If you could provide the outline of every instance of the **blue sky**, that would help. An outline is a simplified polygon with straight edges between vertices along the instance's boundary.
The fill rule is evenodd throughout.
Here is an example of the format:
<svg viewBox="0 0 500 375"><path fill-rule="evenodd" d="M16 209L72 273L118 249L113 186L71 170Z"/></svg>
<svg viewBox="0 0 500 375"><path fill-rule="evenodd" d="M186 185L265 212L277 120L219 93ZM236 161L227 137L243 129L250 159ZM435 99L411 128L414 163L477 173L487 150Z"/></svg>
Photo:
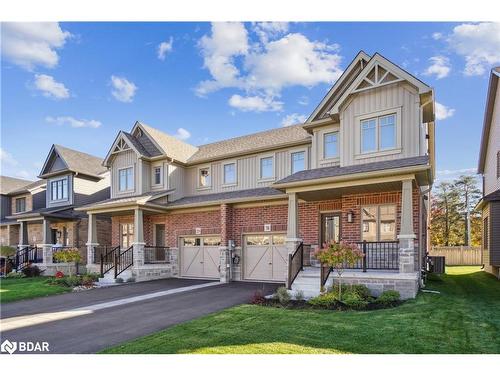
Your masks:
<svg viewBox="0 0 500 375"><path fill-rule="evenodd" d="M103 157L120 129L129 130L137 119L196 145L298 122L308 116L358 51L362 49L371 54L379 52L435 88L440 118L437 122L437 167L440 179L453 177L461 171L469 172L476 167L489 72L492 66L500 64L500 25L488 23L239 23L225 24L195 23L90 23L2 24L1 103L1 150L2 174L35 179L51 145L55 143Z"/></svg>

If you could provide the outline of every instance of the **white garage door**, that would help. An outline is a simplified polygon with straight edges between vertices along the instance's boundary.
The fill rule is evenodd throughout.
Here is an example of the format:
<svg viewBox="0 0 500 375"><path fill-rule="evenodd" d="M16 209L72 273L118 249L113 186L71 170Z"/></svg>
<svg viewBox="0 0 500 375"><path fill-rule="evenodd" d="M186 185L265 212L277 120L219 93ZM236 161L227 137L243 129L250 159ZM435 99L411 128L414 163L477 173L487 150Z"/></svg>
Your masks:
<svg viewBox="0 0 500 375"><path fill-rule="evenodd" d="M220 244L220 237L214 236L206 237L184 237L180 239L181 245L180 254L181 258L180 263L182 277L207 278L220 278L219 265L220 252L219 248Z"/></svg>
<svg viewBox="0 0 500 375"><path fill-rule="evenodd" d="M286 247L284 234L254 234L244 236L243 262L244 274L244 278L251 280L274 281L285 281L287 270L287 262L288 252Z"/></svg>

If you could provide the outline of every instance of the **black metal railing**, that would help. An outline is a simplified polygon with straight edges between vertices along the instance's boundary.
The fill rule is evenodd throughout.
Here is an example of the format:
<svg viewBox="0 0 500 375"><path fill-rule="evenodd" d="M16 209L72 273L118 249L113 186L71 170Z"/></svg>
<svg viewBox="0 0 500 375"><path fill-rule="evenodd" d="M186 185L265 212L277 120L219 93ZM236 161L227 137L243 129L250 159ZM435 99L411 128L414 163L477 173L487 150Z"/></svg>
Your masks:
<svg viewBox="0 0 500 375"><path fill-rule="evenodd" d="M374 270L399 270L399 241L383 241L373 242L364 241L356 243L365 256L354 265L345 267L348 269L362 269L365 273L367 269Z"/></svg>
<svg viewBox="0 0 500 375"><path fill-rule="evenodd" d="M302 242L298 246L294 253L288 255L288 269L287 288L290 289L295 279L301 270L303 270L304 256L304 246Z"/></svg>
<svg viewBox="0 0 500 375"><path fill-rule="evenodd" d="M120 253L120 246L117 246L107 250L105 253L101 253L100 256L100 271L101 277L104 277L104 274L108 272L115 267L115 255Z"/></svg>
<svg viewBox="0 0 500 375"><path fill-rule="evenodd" d="M170 251L169 247L163 246L156 246L146 245L144 248L144 264L166 263L170 263Z"/></svg>
<svg viewBox="0 0 500 375"><path fill-rule="evenodd" d="M98 264L100 263L101 255L103 255L114 248L113 246L109 245L101 245L97 246L94 246L93 258L91 260L93 264Z"/></svg>
<svg viewBox="0 0 500 375"><path fill-rule="evenodd" d="M43 262L43 252L42 248L38 248L37 246L29 246L18 249L16 252L14 262L16 271L18 272L29 266L29 264L34 263L39 263Z"/></svg>
<svg viewBox="0 0 500 375"><path fill-rule="evenodd" d="M321 264L320 269L320 290L323 291L329 276L333 269L332 267Z"/></svg>
<svg viewBox="0 0 500 375"><path fill-rule="evenodd" d="M126 250L120 253L119 251L115 254L115 258L114 275L115 279L124 271L133 265L133 245Z"/></svg>

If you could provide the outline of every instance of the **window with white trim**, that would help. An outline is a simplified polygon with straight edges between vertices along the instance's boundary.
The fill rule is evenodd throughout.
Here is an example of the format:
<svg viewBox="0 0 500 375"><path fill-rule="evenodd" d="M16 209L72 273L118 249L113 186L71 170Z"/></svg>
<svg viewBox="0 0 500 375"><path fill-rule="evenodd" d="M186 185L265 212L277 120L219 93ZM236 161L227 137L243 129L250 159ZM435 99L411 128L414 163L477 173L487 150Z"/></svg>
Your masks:
<svg viewBox="0 0 500 375"><path fill-rule="evenodd" d="M160 185L162 182L162 168L161 166L157 166L153 168L153 181L154 185Z"/></svg>
<svg viewBox="0 0 500 375"><path fill-rule="evenodd" d="M305 151L298 151L300 152L295 152L291 153L291 172L292 174L306 169L305 164Z"/></svg>
<svg viewBox="0 0 500 375"><path fill-rule="evenodd" d="M229 164L224 164L223 169L224 174L223 179L223 183L226 184L235 184L236 182L236 163L227 163Z"/></svg>
<svg viewBox="0 0 500 375"><path fill-rule="evenodd" d="M383 241L391 241L396 239L396 205L378 205L376 206L370 206L362 207L362 240L370 242Z"/></svg>
<svg viewBox="0 0 500 375"><path fill-rule="evenodd" d="M15 201L16 214L17 213L26 211L26 198L24 197L20 198L17 198Z"/></svg>
<svg viewBox="0 0 500 375"><path fill-rule="evenodd" d="M271 155L270 157L265 157L260 159L260 178L262 179L273 178L274 176L274 159Z"/></svg>
<svg viewBox="0 0 500 375"><path fill-rule="evenodd" d="M51 201L56 201L68 199L68 180L65 176L65 178L51 181L50 185L51 189Z"/></svg>
<svg viewBox="0 0 500 375"><path fill-rule="evenodd" d="M360 122L361 130L361 153L366 153L387 150L396 148L396 114L389 114L391 115L386 115L363 120Z"/></svg>
<svg viewBox="0 0 500 375"><path fill-rule="evenodd" d="M199 171L199 187L202 188L206 188L211 186L211 176L210 167L206 167L204 168L200 168Z"/></svg>
<svg viewBox="0 0 500 375"><path fill-rule="evenodd" d="M339 132L331 132L323 135L323 156L325 159L338 157L339 155L338 142L338 138Z"/></svg>
<svg viewBox="0 0 500 375"><path fill-rule="evenodd" d="M129 191L134 189L134 180L133 167L127 167L129 168L120 169L118 173L119 173L119 191L123 192L124 191Z"/></svg>

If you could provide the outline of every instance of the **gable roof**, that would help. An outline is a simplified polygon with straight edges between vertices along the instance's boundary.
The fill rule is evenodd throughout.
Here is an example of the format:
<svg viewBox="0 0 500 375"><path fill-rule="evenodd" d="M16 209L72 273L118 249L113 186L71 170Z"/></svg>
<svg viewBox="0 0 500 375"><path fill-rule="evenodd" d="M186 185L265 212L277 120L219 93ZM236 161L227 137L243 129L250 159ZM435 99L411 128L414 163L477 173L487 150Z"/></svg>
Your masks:
<svg viewBox="0 0 500 375"><path fill-rule="evenodd" d="M0 176L0 194L5 195L6 195L17 190L22 188L32 183L33 183L33 181L16 178L7 176Z"/></svg>
<svg viewBox="0 0 500 375"><path fill-rule="evenodd" d="M291 126L278 128L264 131L204 145L199 146L197 152L187 161L191 164L203 162L220 158L224 158L257 151L267 149L293 144L297 144L309 142L311 137L303 128L301 124Z"/></svg>
<svg viewBox="0 0 500 375"><path fill-rule="evenodd" d="M40 179L27 185L21 187L21 188L14 190L9 193L9 195L15 195L23 193L26 193L38 188L45 188L46 184L45 180Z"/></svg>
<svg viewBox="0 0 500 375"><path fill-rule="evenodd" d="M42 178L50 176L52 174L47 170L50 160L53 155L58 155L64 163L66 167L63 171L68 171L85 175L96 178L101 178L101 174L107 170L102 164L103 160L95 156L82 152L64 147L64 146L54 144L50 150L39 177Z"/></svg>
<svg viewBox="0 0 500 375"><path fill-rule="evenodd" d="M484 173L485 164L487 149L489 141L490 130L492 125L492 118L495 105L500 105L500 104L495 103L496 99L498 84L500 77L500 66L495 68L491 70L485 109L485 113L484 117L482 134L480 148L478 167L478 173Z"/></svg>

